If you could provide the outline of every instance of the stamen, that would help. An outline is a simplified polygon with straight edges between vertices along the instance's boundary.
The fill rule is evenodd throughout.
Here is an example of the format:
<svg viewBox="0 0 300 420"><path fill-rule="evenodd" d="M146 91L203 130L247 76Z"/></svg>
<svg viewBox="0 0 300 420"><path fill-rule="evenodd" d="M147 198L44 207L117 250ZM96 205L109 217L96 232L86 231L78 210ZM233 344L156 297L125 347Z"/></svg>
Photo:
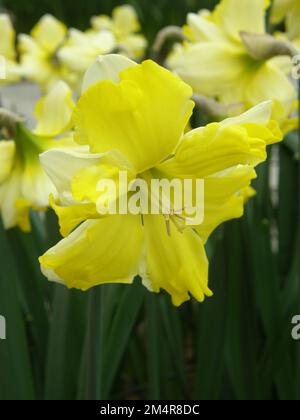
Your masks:
<svg viewBox="0 0 300 420"><path fill-rule="evenodd" d="M182 234L183 234L184 230L184 226L180 225L177 220L176 217L171 217L171 219L170 219L178 231Z"/></svg>
<svg viewBox="0 0 300 420"><path fill-rule="evenodd" d="M170 216L168 215L164 215L166 226L168 236L172 237L171 236L171 232L170 221Z"/></svg>

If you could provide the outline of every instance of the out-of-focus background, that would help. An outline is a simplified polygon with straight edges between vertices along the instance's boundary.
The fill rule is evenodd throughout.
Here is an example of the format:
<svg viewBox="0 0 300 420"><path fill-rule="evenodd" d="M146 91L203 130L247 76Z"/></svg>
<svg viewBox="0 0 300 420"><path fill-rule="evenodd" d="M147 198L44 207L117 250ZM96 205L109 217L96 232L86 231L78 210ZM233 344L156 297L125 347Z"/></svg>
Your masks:
<svg viewBox="0 0 300 420"><path fill-rule="evenodd" d="M0 315L5 315L7 320L7 339L0 342L0 399L232 399L237 400L267 399L271 400L300 399L300 342L292 339L292 318L300 312L299 249L299 228L297 218L299 211L299 158L296 147L296 133L292 133L282 145L273 147L268 162L259 168L259 180L256 184L257 196L248 203L245 218L223 225L212 237L207 247L210 263L210 285L216 295L202 304L192 301L177 309L171 305L169 296L150 294L136 281L134 286L103 286L87 293L68 290L61 286L48 283L40 273L36 258L59 239L56 217L49 211L42 224L33 216L33 233L27 236L16 229L6 232L0 227ZM84 30L88 27L91 16L111 13L115 6L127 3L135 7L150 45L159 29L167 25L183 25L188 12L213 7L218 1L192 0L138 0L134 1L92 0L0 0L1 11L8 11L11 15L18 33L28 33L42 15L49 12L69 26ZM25 113L31 112L38 94L31 86L27 85L6 88L2 100Z"/></svg>
<svg viewBox="0 0 300 420"><path fill-rule="evenodd" d="M130 0L126 1L112 0L86 0L82 2L70 0L43 0L39 1L31 0L27 1L19 0L0 0L0 6L4 7L13 12L15 16L15 23L18 31L29 31L36 22L39 17L46 13L54 14L57 18L63 20L68 26L72 26L82 30L88 28L90 16L101 14L110 14L113 8L124 3L133 5L137 11L142 24L143 30L148 39L152 40L158 30L164 26L174 24L182 25L185 21L186 14L191 11L196 11L201 8L207 8L212 7L218 2L215 0L157 0L152 1L144 0Z"/></svg>

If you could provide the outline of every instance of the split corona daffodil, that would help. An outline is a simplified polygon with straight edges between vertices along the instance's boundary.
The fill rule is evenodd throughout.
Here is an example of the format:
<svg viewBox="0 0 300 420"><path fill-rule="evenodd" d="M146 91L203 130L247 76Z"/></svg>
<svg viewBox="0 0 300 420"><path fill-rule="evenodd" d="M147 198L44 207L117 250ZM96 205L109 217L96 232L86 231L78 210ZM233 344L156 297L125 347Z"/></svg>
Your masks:
<svg viewBox="0 0 300 420"><path fill-rule="evenodd" d="M67 79L69 74L66 69L59 60L57 52L65 40L67 33L67 29L64 24L51 15L44 15L33 29L30 35L22 34L19 37L19 45L21 65L22 75L29 80L38 83L45 92L52 87L57 81Z"/></svg>
<svg viewBox="0 0 300 420"><path fill-rule="evenodd" d="M297 98L296 91L287 72L291 70L291 61L288 57L290 63L287 69L285 56L266 59L255 58L254 50L258 47L256 38L251 39L251 36L266 34L265 19L265 11L270 1L262 0L222 0L212 13L204 9L197 14L188 14L188 24L184 29L185 34L189 40L182 45L178 45L168 58L168 66L193 88L194 92L203 95L216 98L222 103L227 104L242 103L246 110L265 100L272 100L274 116L278 120L285 131L295 128L298 124L296 119L289 119L297 104Z"/></svg>
<svg viewBox="0 0 300 420"><path fill-rule="evenodd" d="M20 77L19 73L19 69L18 65L16 61L15 38L15 32L10 19L7 14L0 14L0 59L1 61L0 66L4 65L5 79L0 79L0 83L9 83L18 81Z"/></svg>
<svg viewBox="0 0 300 420"><path fill-rule="evenodd" d="M200 301L213 294L208 286L208 263L204 246L211 232L224 221L243 216L244 198L248 193L251 181L256 175L254 166L266 159L266 145L282 139L277 123L270 121L271 105L268 101L237 117L184 133L193 111L192 89L172 73L151 61L136 64L122 56L109 55L99 59L95 65L88 71L84 81L84 91L77 105L74 115L76 143L90 147L89 151L51 150L41 156L42 164L59 191L59 200L52 199L52 205L59 218L62 234L66 237L40 258L42 270L49 280L64 283L67 287L85 290L97 285L107 283L132 283L134 276L139 274L145 286L154 293L164 289L170 294L175 305L179 305L193 296ZM102 216L98 210L101 193L98 187L102 178L115 179L120 170L126 169L130 177L144 180L182 178L205 179L205 213L204 224L197 226L188 226L185 217L169 216L169 226L167 214L147 215L119 214Z"/></svg>
<svg viewBox="0 0 300 420"><path fill-rule="evenodd" d="M55 193L55 188L45 173L39 161L39 154L52 148L67 146L71 141L66 138L58 141L54 138L69 129L71 116L74 106L70 89L64 82L58 82L47 96L38 103L36 109L37 124L35 130L31 131L25 127L23 123L16 123L14 132L9 133L8 139L1 139L0 144L0 209L4 226L7 229L18 226L25 231L30 231L29 209L43 210L49 206L49 193Z"/></svg>

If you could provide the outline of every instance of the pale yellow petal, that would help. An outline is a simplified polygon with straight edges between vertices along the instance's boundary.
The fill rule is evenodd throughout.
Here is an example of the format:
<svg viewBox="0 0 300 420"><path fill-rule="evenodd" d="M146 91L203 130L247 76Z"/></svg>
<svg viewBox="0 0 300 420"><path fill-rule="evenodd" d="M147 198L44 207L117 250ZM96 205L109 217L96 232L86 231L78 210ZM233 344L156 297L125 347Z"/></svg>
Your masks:
<svg viewBox="0 0 300 420"><path fill-rule="evenodd" d="M263 0L222 0L213 13L213 21L220 25L228 36L235 41L240 42L240 32L245 31L259 34L265 32L265 13L266 7L269 1Z"/></svg>
<svg viewBox="0 0 300 420"><path fill-rule="evenodd" d="M92 28L99 31L100 30L112 30L113 24L112 20L109 16L105 15L101 15L97 16L93 16L91 19L91 24Z"/></svg>
<svg viewBox="0 0 300 420"><path fill-rule="evenodd" d="M16 206L16 200L21 197L21 171L19 166L12 171L9 177L5 182L0 185L0 206L2 219L5 229L9 229L14 227L18 225L19 212Z"/></svg>
<svg viewBox="0 0 300 420"><path fill-rule="evenodd" d="M72 185L74 176L85 168L93 167L101 165L123 166L127 166L127 162L119 153L112 151L102 154L90 154L87 149L83 148L73 149L67 148L63 149L53 149L43 153L40 157L40 161L49 177L56 187L63 201L69 203L74 203L74 198L72 194Z"/></svg>
<svg viewBox="0 0 300 420"><path fill-rule="evenodd" d="M110 32L106 31L102 31L98 33L86 33L73 29L70 32L68 41L58 52L58 56L62 63L63 63L71 70L82 74L87 71L90 66L94 63L98 55L110 53L114 49L116 44L114 35Z"/></svg>
<svg viewBox="0 0 300 420"><path fill-rule="evenodd" d="M217 123L213 123L204 128L196 129L185 135L174 157L156 168L175 177L197 177L201 179L241 164L250 165L256 165L262 162L266 159L266 147L268 142L274 135L271 130L267 130L268 140L259 137L260 131L260 127L255 126L253 131L250 124L249 133L247 124L223 126Z"/></svg>
<svg viewBox="0 0 300 420"><path fill-rule="evenodd" d="M117 35L120 37L128 35L128 34L138 32L140 29L140 25L138 19L137 14L135 10L132 6L128 5L122 5L124 6L116 7L113 11L113 20L114 26L113 28Z"/></svg>
<svg viewBox="0 0 300 420"><path fill-rule="evenodd" d="M187 23L188 26L184 28L185 32L186 33L191 36L191 41L195 42L204 41L224 41L224 35L221 29L215 23L210 20L202 13L197 14L193 13L188 14Z"/></svg>
<svg viewBox="0 0 300 420"><path fill-rule="evenodd" d="M288 12L292 7L295 2L295 0L275 0L273 1L272 12L271 17L272 23L276 24L281 22L286 16Z"/></svg>
<svg viewBox="0 0 300 420"><path fill-rule="evenodd" d="M41 99L37 105L35 111L35 115L37 119L37 125L34 132L38 135L49 137L54 137L66 131L71 126L71 117L75 106L72 99L72 91L65 82L60 81L51 89L47 96Z"/></svg>
<svg viewBox="0 0 300 420"><path fill-rule="evenodd" d="M56 193L55 187L41 166L37 161L35 165L27 164L24 169L21 180L21 189L22 197L33 204L35 206L39 208L43 208L48 207L49 203L49 195Z"/></svg>
<svg viewBox="0 0 300 420"><path fill-rule="evenodd" d="M6 180L6 179L10 174L14 164L15 150L16 149L14 141L0 141L0 184Z"/></svg>
<svg viewBox="0 0 300 420"><path fill-rule="evenodd" d="M153 216L149 215L144 217L145 243L144 257L140 267L140 274L143 280L144 285L153 291L158 292L162 289L166 290L172 297L174 305L179 306L185 301L189 300L191 295L199 301L203 301L206 296L212 296L212 293L208 287L208 263L203 243L199 236L190 228L185 229L182 234L171 224L171 235L168 234L165 221L163 216Z"/></svg>
<svg viewBox="0 0 300 420"><path fill-rule="evenodd" d="M58 204L55 200L51 194L49 203L55 212L58 218L60 227L60 232L64 238L71 233L75 228L83 222L87 220L97 219L101 217L97 212L96 207L94 203L80 203L72 204L67 206Z"/></svg>
<svg viewBox="0 0 300 420"><path fill-rule="evenodd" d="M55 281L59 279L70 288L74 288L85 290L100 284L111 283L131 283L138 271L138 265L141 257L142 247L143 229L140 218L136 216L127 215L123 216L116 215L97 220L89 221L84 223L66 238L64 239L40 258L41 267L44 273L50 280Z"/></svg>
<svg viewBox="0 0 300 420"><path fill-rule="evenodd" d="M41 46L50 53L54 53L59 46L61 45L65 38L67 33L67 29L65 25L50 14L44 15L33 29L31 33L32 36L38 43Z"/></svg>
<svg viewBox="0 0 300 420"><path fill-rule="evenodd" d="M224 42L203 42L183 47L169 57L167 63L169 67L193 88L194 92L203 95L220 97L234 86L238 85L243 81L242 77L245 70L245 58L241 50L233 48Z"/></svg>
<svg viewBox="0 0 300 420"><path fill-rule="evenodd" d="M221 224L229 220L241 217L244 213L244 205L245 203L244 192L249 189L252 180L256 178L255 170L251 167L247 166L239 166L222 174L216 175L205 179L205 197L204 222L195 228L205 243L213 231Z"/></svg>
<svg viewBox="0 0 300 420"><path fill-rule="evenodd" d="M249 84L246 91L246 100L249 106L253 106L263 101L270 100L275 100L280 102L287 108L287 114L289 113L292 106L297 97L295 88L290 80L286 76L277 66L272 64L272 62L265 62L253 76L252 80Z"/></svg>
<svg viewBox="0 0 300 420"><path fill-rule="evenodd" d="M84 77L83 82L82 92L86 91L90 87L94 84L100 81L106 80L110 80L115 83L120 82L120 74L124 69L135 66L137 64L129 59L121 55L111 54L111 55L98 56L95 62L87 71Z"/></svg>
<svg viewBox="0 0 300 420"><path fill-rule="evenodd" d="M15 39L15 33L10 19L8 15L6 14L0 14L0 55L2 55L7 59L14 60L15 58L15 45L14 47Z"/></svg>

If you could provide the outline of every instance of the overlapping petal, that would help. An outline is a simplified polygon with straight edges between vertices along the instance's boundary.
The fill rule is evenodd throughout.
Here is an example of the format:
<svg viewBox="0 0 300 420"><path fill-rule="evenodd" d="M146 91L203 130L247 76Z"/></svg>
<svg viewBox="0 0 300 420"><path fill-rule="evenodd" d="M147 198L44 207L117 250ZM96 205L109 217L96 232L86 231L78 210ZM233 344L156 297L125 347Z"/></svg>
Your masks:
<svg viewBox="0 0 300 420"><path fill-rule="evenodd" d="M5 58L10 60L14 60L16 55L15 50L14 41L15 43L15 33L8 15L6 14L0 14L0 41L1 39L0 46L0 55L4 56Z"/></svg>
<svg viewBox="0 0 300 420"><path fill-rule="evenodd" d="M300 4L298 0L274 0L272 8L272 16L271 14L272 23L276 24L280 22L285 19L286 27L288 36L290 40L295 40L300 34Z"/></svg>
<svg viewBox="0 0 300 420"><path fill-rule="evenodd" d="M233 40L239 42L240 40L240 31L245 31L255 33L265 33L265 10L271 1L267 0L243 0L239 1L233 0L223 0L216 8L211 17L212 21L223 28L224 32Z"/></svg>
<svg viewBox="0 0 300 420"><path fill-rule="evenodd" d="M0 203L1 215L3 223L5 229L9 229L17 225L18 225L19 216L20 212L16 205L16 202L19 197L21 197L21 182L20 184L21 168L17 165L3 184L0 185Z"/></svg>
<svg viewBox="0 0 300 420"><path fill-rule="evenodd" d="M295 4L297 0L274 0L272 8L272 12L271 16L272 22L276 24L280 22L284 19L288 12L292 7L294 2Z"/></svg>
<svg viewBox="0 0 300 420"><path fill-rule="evenodd" d="M218 42L219 41L224 42L224 35L222 30L209 18L210 12L206 10L200 12L197 14L193 13L189 13L187 19L187 25L183 29L185 34L191 41L195 42L214 41Z"/></svg>
<svg viewBox="0 0 300 420"><path fill-rule="evenodd" d="M224 42L216 42L210 43L205 42L189 45L184 47L170 56L167 63L169 68L173 69L181 78L193 88L194 92L209 96L222 96L232 87L241 83L245 70L244 66L245 62L245 56L241 50L230 45Z"/></svg>
<svg viewBox="0 0 300 420"><path fill-rule="evenodd" d="M14 164L15 150L16 149L14 141L1 141L0 144L0 184L6 180L6 179L10 174Z"/></svg>
<svg viewBox="0 0 300 420"><path fill-rule="evenodd" d="M72 99L72 91L65 82L58 82L51 90L48 95L41 99L38 103L35 110L35 114L38 122L35 130L35 134L47 137L54 137L68 130L71 125L71 116L75 106Z"/></svg>
<svg viewBox="0 0 300 420"><path fill-rule="evenodd" d="M66 238L40 258L40 261L43 271L50 280L63 282L67 287L85 290L97 285L108 283L132 283L134 276L137 273L142 251L143 228L139 217L128 215L125 216L115 215L101 219L85 222L77 229Z"/></svg>
<svg viewBox="0 0 300 420"><path fill-rule="evenodd" d="M221 224L229 220L242 217L244 213L245 198L249 193L249 188L252 180L256 178L256 171L250 166L238 166L224 173L214 175L205 179L205 199L204 220L202 224L195 227L195 228L202 239L205 243L213 231Z"/></svg>
<svg viewBox="0 0 300 420"><path fill-rule="evenodd" d="M239 117L226 120L221 123L213 123L202 128L196 129L186 134L183 138L176 152L174 158L170 159L158 166L158 169L175 177L193 177L204 178L235 166L241 164L254 166L262 162L266 159L266 145L281 140L282 136L277 124L269 121L271 110L271 103L266 103L253 109ZM264 120L267 114L269 118Z"/></svg>
<svg viewBox="0 0 300 420"><path fill-rule="evenodd" d="M140 268L140 273L144 284L152 291L158 292L162 289L166 290L172 297L174 305L179 306L185 301L190 299L190 293L199 301L203 301L206 296L212 296L212 293L208 287L208 263L203 244L199 236L190 228L181 233L174 227L171 231L171 235L168 235L163 216L145 216L144 224L145 228L145 245L144 256Z"/></svg>
<svg viewBox="0 0 300 420"><path fill-rule="evenodd" d="M67 206L62 204L58 204L55 200L53 196L50 196L50 204L53 209L57 215L60 227L60 232L64 238L71 233L76 227L87 220L97 219L101 217L98 212L94 203L79 203L71 204Z"/></svg>
<svg viewBox="0 0 300 420"><path fill-rule="evenodd" d="M86 91L90 87L98 82L105 80L110 80L115 83L120 83L120 73L124 70L128 68L133 67L137 65L135 62L124 56L113 54L104 56L98 56L95 62L90 67L85 74L83 81L82 92Z"/></svg>
<svg viewBox="0 0 300 420"><path fill-rule="evenodd" d="M20 178L21 188L21 193L20 197L24 197L28 201L38 208L47 208L49 204L49 194L55 194L56 192L55 188L53 184L39 163L36 157L36 162L32 162L32 164L25 165L23 172Z"/></svg>
<svg viewBox="0 0 300 420"><path fill-rule="evenodd" d="M61 45L64 40L67 33L67 29L65 25L49 14L43 16L37 24L32 30L31 34L32 36L40 46L50 53L52 53Z"/></svg>
<svg viewBox="0 0 300 420"><path fill-rule="evenodd" d="M76 184L76 177L78 174L82 174L85 169L97 170L101 170L101 167L113 167L120 168L124 167L130 170L130 167L128 163L120 153L116 151L108 151L107 153L99 154L91 154L85 147L80 147L76 148L71 148L51 149L40 155L41 162L45 170L57 189L63 202L73 203L77 200L73 197L74 179L75 177L75 192L77 191ZM87 194L89 190L92 195L96 194L96 179L93 185L87 185L81 194ZM92 180L89 176L88 181ZM88 176L89 172L84 175Z"/></svg>
<svg viewBox="0 0 300 420"><path fill-rule="evenodd" d="M247 87L246 94L246 102L252 106L268 99L271 100L280 102L286 109L286 115L288 116L293 104L296 99L296 94L295 89L292 83L289 79L277 66L272 64L272 60L262 65L253 76Z"/></svg>
<svg viewBox="0 0 300 420"><path fill-rule="evenodd" d="M69 38L67 42L58 52L58 56L62 63L64 63L70 70L83 74L93 63L98 55L111 52L116 47L116 40L112 33L108 31L103 31L95 33L85 33L75 29L71 29L69 34Z"/></svg>
<svg viewBox="0 0 300 420"><path fill-rule="evenodd" d="M113 12L113 17L114 29L118 37L120 37L128 35L132 33L138 32L141 28L139 23L137 14L135 10L132 6L128 5L124 5L115 8Z"/></svg>
<svg viewBox="0 0 300 420"><path fill-rule="evenodd" d="M69 71L67 71L59 60L58 55L58 50L63 44L67 34L67 29L65 25L50 14L43 16L31 32L31 35L20 34L19 39L19 46L21 67L20 70L24 77L41 85L42 89L47 91L58 81L63 79L67 80L70 76Z"/></svg>

